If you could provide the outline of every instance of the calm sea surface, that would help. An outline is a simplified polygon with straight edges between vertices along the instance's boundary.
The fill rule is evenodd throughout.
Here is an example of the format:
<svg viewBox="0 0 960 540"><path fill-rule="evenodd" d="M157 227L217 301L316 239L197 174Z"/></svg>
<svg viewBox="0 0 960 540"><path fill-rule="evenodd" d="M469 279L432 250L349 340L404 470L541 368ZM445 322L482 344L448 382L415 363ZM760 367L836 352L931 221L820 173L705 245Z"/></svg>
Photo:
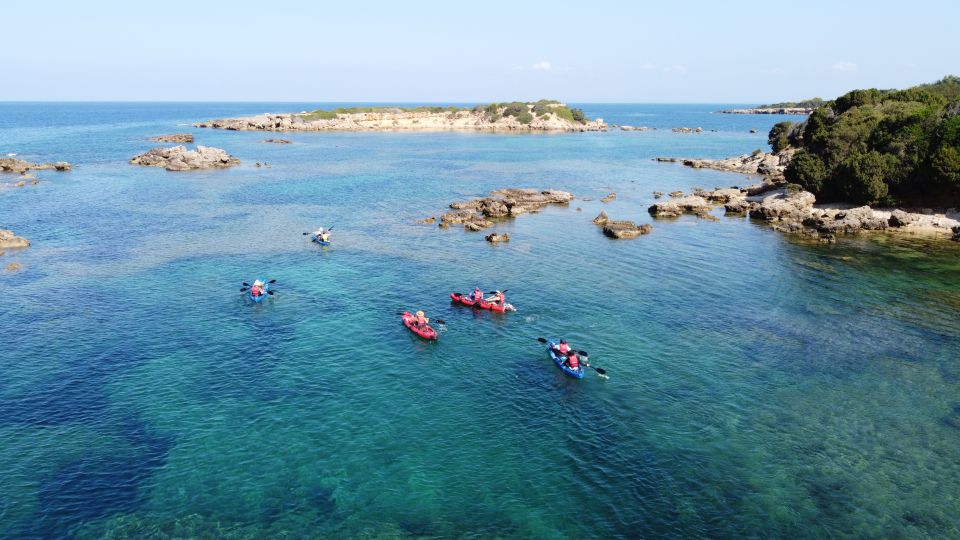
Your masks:
<svg viewBox="0 0 960 540"><path fill-rule="evenodd" d="M653 156L720 157L766 148L766 131L782 117L710 114L725 105L582 105L588 115L614 123L658 127L659 131L540 135L448 133L290 133L291 145L262 144L272 134L194 129L189 123L216 117L313 109L322 104L0 104L0 152L35 161L71 161L72 173L40 172L40 185L0 190L0 228L12 228L33 246L0 257L0 264L21 263L20 272L0 272L0 538L202 537L249 538L369 537L642 538L844 537L960 538L960 244L852 237L829 246L792 240L746 219L656 221L651 235L628 241L608 241L590 221L602 207L614 218L647 222L653 191L747 184L743 176L652 162ZM438 214L453 200L479 196L501 187L557 188L590 198L497 225L512 242L489 246L482 234L411 224L417 218ZM154 146L147 137L184 131L243 160L234 170L176 173L128 165L127 159ZM553 365L537 340L539 336L568 338L611 376L571 380ZM447 294L475 287L505 289L519 312L501 315L452 306ZM402 327L397 311L421 309L446 321L438 343L424 343ZM238 288L258 275L277 280L275 297L258 306L245 302ZM334 246L322 250L300 234L322 224L334 226ZM702 135L670 133L679 126L704 127ZM597 200L613 190L619 197L606 205Z"/></svg>

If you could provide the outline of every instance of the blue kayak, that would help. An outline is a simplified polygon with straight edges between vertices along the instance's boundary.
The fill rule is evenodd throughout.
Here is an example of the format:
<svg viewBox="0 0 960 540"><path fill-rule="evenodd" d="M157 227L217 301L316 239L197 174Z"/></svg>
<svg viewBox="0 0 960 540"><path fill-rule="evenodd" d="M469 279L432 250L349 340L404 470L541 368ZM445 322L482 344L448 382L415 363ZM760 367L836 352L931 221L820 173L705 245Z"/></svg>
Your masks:
<svg viewBox="0 0 960 540"><path fill-rule="evenodd" d="M323 246L327 246L331 245L331 242L322 240L316 235L312 235L312 238L313 242L317 243Z"/></svg>
<svg viewBox="0 0 960 540"><path fill-rule="evenodd" d="M565 364L566 356L561 356L556 354L553 349L556 343L549 340L547 349L550 356L557 365L568 375L575 378L580 379L584 378L585 371L582 365L577 369L572 369Z"/></svg>
<svg viewBox="0 0 960 540"><path fill-rule="evenodd" d="M256 279L264 283L263 292L260 296L254 296L252 293L252 286L248 295L251 300L256 303L262 302L269 294L268 292L269 286L265 278L260 277Z"/></svg>

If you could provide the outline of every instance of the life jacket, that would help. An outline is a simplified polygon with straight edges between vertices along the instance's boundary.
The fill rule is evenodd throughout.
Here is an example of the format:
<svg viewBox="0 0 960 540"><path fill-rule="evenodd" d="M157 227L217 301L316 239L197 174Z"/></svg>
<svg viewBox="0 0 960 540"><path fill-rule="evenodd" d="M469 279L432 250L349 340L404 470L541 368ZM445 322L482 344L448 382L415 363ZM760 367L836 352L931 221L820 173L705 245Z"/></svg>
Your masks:
<svg viewBox="0 0 960 540"><path fill-rule="evenodd" d="M570 350L570 349L569 345L565 344L561 344L558 346L558 350L561 354L566 355Z"/></svg>
<svg viewBox="0 0 960 540"><path fill-rule="evenodd" d="M483 297L483 292L478 289L475 289L472 294L473 300L481 300Z"/></svg>
<svg viewBox="0 0 960 540"><path fill-rule="evenodd" d="M569 356L568 354L568 359L569 367L572 369L578 369L579 365L579 359L577 355L575 354L570 354Z"/></svg>
<svg viewBox="0 0 960 540"><path fill-rule="evenodd" d="M501 304L501 305L505 303L505 296L502 292L498 294L497 294L495 299L494 300L495 303Z"/></svg>
<svg viewBox="0 0 960 540"><path fill-rule="evenodd" d="M427 324L427 320L426 317L422 316L418 316L420 317L416 317L416 320L417 324L421 325L425 325Z"/></svg>
<svg viewBox="0 0 960 540"><path fill-rule="evenodd" d="M262 288L258 286L254 286L251 288L251 292L254 297L257 297L263 294Z"/></svg>

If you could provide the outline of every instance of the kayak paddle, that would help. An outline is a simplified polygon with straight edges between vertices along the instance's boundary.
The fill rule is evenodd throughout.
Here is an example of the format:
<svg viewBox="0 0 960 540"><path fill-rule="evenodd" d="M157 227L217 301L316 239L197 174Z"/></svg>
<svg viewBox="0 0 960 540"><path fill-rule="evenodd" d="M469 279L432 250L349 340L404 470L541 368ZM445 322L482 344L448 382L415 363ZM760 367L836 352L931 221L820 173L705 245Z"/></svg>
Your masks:
<svg viewBox="0 0 960 540"><path fill-rule="evenodd" d="M486 294L496 294L497 291L489 291L491 292L487 292ZM505 293L509 291L511 289L506 289L500 292Z"/></svg>

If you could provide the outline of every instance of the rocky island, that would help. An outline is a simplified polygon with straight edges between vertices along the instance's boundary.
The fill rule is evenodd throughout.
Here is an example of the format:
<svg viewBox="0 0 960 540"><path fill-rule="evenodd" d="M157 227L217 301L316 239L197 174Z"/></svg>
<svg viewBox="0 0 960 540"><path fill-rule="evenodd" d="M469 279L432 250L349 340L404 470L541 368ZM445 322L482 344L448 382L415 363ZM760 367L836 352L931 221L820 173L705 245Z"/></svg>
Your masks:
<svg viewBox="0 0 960 540"><path fill-rule="evenodd" d="M73 168L70 163L62 161L51 163L33 163L11 157L0 158L0 173L5 173L16 174L16 181L8 184L0 184L0 187L23 187L28 184L33 185L37 184L41 180L31 171L51 170L62 171L69 171Z"/></svg>
<svg viewBox="0 0 960 540"><path fill-rule="evenodd" d="M810 99L797 102L787 102L761 105L754 108L739 108L722 110L717 112L724 114L770 114L793 115L810 115L814 110L827 102L821 98L816 97Z"/></svg>
<svg viewBox="0 0 960 540"><path fill-rule="evenodd" d="M559 101L542 100L535 102L493 103L470 108L452 107L355 107L286 114L265 114L249 117L213 120L195 123L194 127L247 131L448 131L566 132L605 131L607 126L602 119L591 120L586 118L582 110L570 107Z"/></svg>
<svg viewBox="0 0 960 540"><path fill-rule="evenodd" d="M161 167L169 171L181 171L205 169L226 168L241 164L239 160L222 149L197 145L196 150L189 150L182 145L173 147L158 147L133 157L130 161L131 164L146 166Z"/></svg>

